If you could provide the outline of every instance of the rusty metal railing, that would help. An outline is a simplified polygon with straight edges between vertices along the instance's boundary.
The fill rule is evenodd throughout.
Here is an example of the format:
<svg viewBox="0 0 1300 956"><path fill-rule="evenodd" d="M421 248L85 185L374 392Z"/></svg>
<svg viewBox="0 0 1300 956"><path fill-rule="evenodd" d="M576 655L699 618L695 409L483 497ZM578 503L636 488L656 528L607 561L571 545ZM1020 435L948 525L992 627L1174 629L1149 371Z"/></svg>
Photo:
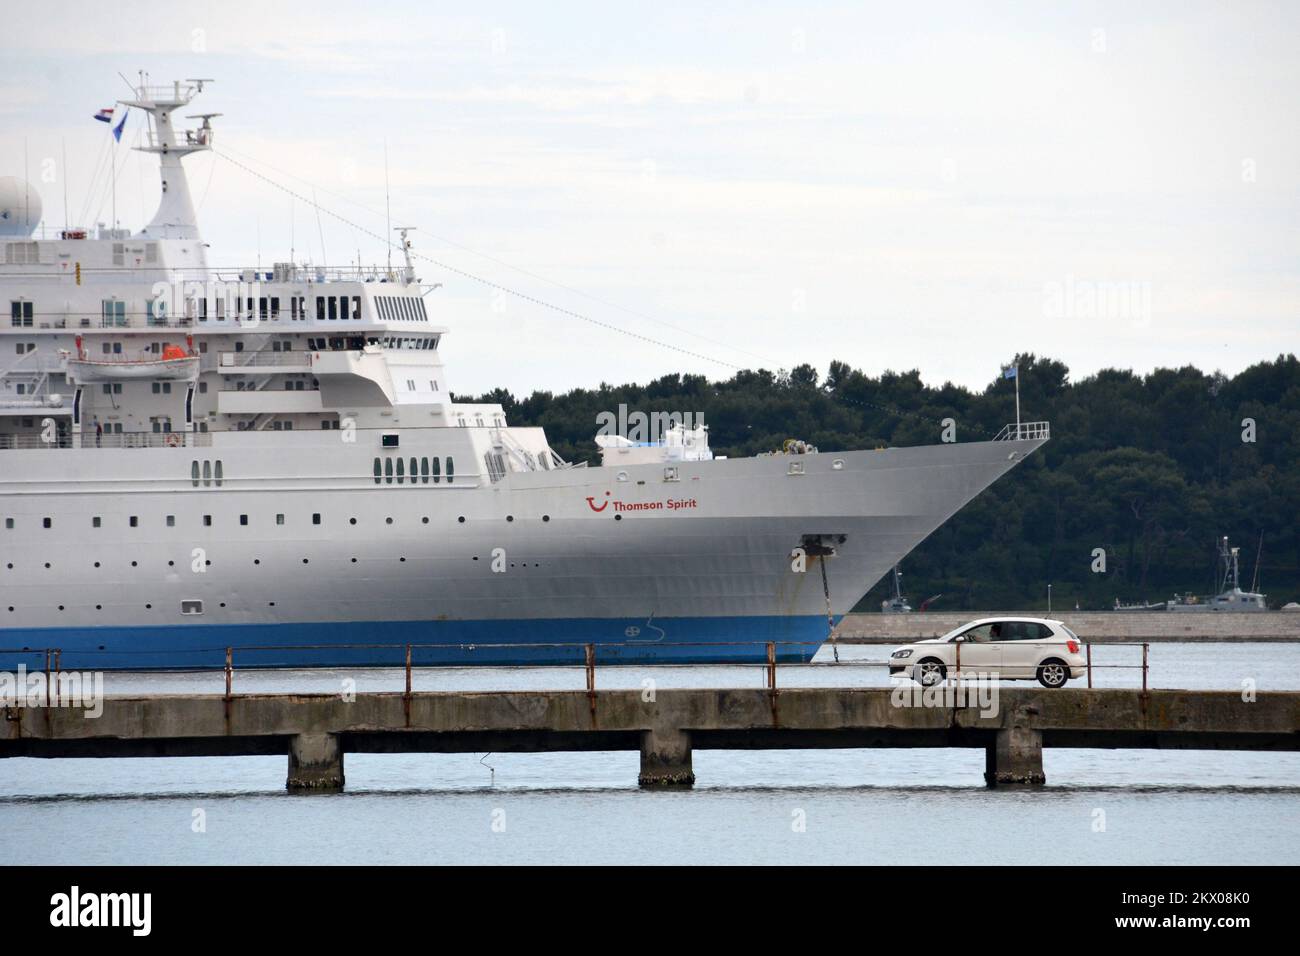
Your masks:
<svg viewBox="0 0 1300 956"><path fill-rule="evenodd" d="M562 660L545 660L524 664L472 664L477 668L532 666L583 666L587 693L594 708L598 652L648 647L645 642L576 643L560 642L538 643L481 643L458 645L430 643L373 643L230 645L220 649L224 654L224 698L228 704L234 698L235 654L332 650L401 651L404 676L403 696L408 717L413 690L413 671L419 667L466 667L466 661L445 661L417 666L414 659L416 651L466 651L518 650L574 653L572 664ZM763 667L767 691L778 693L778 668L831 667L838 669L869 668L902 668L907 678L916 661L901 665L896 660L844 660L820 663L813 661L817 649L826 646L826 641L737 641L729 642L658 642L650 646L660 649L753 648L762 663L749 659L716 659L708 662L634 661L605 660L604 667ZM1142 647L1141 664L1094 664L1091 644L1084 644L1087 687L1094 687L1094 670L1141 670L1141 692L1148 693L1150 669L1149 642L1106 642L1106 647ZM60 674L63 650L59 648L0 648L0 655L13 654L43 658L47 699L52 675ZM807 649L807 660L779 662L779 648ZM961 679L963 643L956 643L952 675L945 674L945 680ZM1052 642L1014 642L1021 645L1057 646ZM212 653L218 648L198 648L190 651ZM262 670L296 666L286 662ZM328 667L349 667L346 663ZM99 653L80 650L80 654Z"/></svg>

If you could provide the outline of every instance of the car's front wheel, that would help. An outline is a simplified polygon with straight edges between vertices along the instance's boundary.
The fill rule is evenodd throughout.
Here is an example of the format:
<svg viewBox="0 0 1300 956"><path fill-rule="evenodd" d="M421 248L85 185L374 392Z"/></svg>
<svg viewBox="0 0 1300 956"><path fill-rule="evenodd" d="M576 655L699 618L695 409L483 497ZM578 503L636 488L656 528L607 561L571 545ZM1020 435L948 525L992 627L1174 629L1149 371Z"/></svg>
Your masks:
<svg viewBox="0 0 1300 956"><path fill-rule="evenodd" d="M935 658L928 658L920 661L915 665L914 679L923 686L931 686L943 682L946 678L946 668L942 661Z"/></svg>
<svg viewBox="0 0 1300 956"><path fill-rule="evenodd" d="M1037 679L1045 688L1056 688L1063 687L1068 681L1070 674L1068 666L1060 660L1051 659L1041 663L1037 670Z"/></svg>

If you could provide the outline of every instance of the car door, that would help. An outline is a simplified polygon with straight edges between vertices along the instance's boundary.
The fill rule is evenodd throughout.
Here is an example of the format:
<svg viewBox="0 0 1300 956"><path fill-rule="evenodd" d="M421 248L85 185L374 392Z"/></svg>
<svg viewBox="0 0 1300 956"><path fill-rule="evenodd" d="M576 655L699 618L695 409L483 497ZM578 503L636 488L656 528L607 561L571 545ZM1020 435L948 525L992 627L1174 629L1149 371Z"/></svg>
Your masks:
<svg viewBox="0 0 1300 956"><path fill-rule="evenodd" d="M964 675L1001 673L1001 644L995 641L994 624L982 624L968 629L956 637L955 642L959 645L958 650L959 672Z"/></svg>
<svg viewBox="0 0 1300 956"><path fill-rule="evenodd" d="M998 642L1001 646L1001 658L1002 674L1008 678L1022 678L1033 677L1036 672L1036 664L1043 645L1038 640L1038 625L1028 622L1013 622L1002 623Z"/></svg>

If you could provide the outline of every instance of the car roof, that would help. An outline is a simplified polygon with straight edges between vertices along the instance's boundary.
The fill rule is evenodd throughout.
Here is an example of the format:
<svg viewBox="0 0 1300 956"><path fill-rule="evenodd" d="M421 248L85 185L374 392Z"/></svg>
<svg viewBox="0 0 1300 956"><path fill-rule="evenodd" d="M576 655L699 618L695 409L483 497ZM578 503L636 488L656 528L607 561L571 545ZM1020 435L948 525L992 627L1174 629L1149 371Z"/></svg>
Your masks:
<svg viewBox="0 0 1300 956"><path fill-rule="evenodd" d="M1035 617L1004 616L1006 617L995 617L983 618L972 621L959 627L971 627L989 623L1008 622L1021 622L1038 623L1052 625L1060 625L1064 623L1059 620Z"/></svg>

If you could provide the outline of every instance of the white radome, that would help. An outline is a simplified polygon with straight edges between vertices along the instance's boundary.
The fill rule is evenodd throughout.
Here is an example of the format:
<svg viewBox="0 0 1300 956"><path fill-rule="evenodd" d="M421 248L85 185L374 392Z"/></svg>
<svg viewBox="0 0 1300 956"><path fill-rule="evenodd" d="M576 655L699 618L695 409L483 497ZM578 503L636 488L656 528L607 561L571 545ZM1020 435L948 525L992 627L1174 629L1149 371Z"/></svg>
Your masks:
<svg viewBox="0 0 1300 956"><path fill-rule="evenodd" d="M0 178L0 235L25 237L32 235L41 219L42 206L39 194L35 186L17 177L6 176Z"/></svg>

